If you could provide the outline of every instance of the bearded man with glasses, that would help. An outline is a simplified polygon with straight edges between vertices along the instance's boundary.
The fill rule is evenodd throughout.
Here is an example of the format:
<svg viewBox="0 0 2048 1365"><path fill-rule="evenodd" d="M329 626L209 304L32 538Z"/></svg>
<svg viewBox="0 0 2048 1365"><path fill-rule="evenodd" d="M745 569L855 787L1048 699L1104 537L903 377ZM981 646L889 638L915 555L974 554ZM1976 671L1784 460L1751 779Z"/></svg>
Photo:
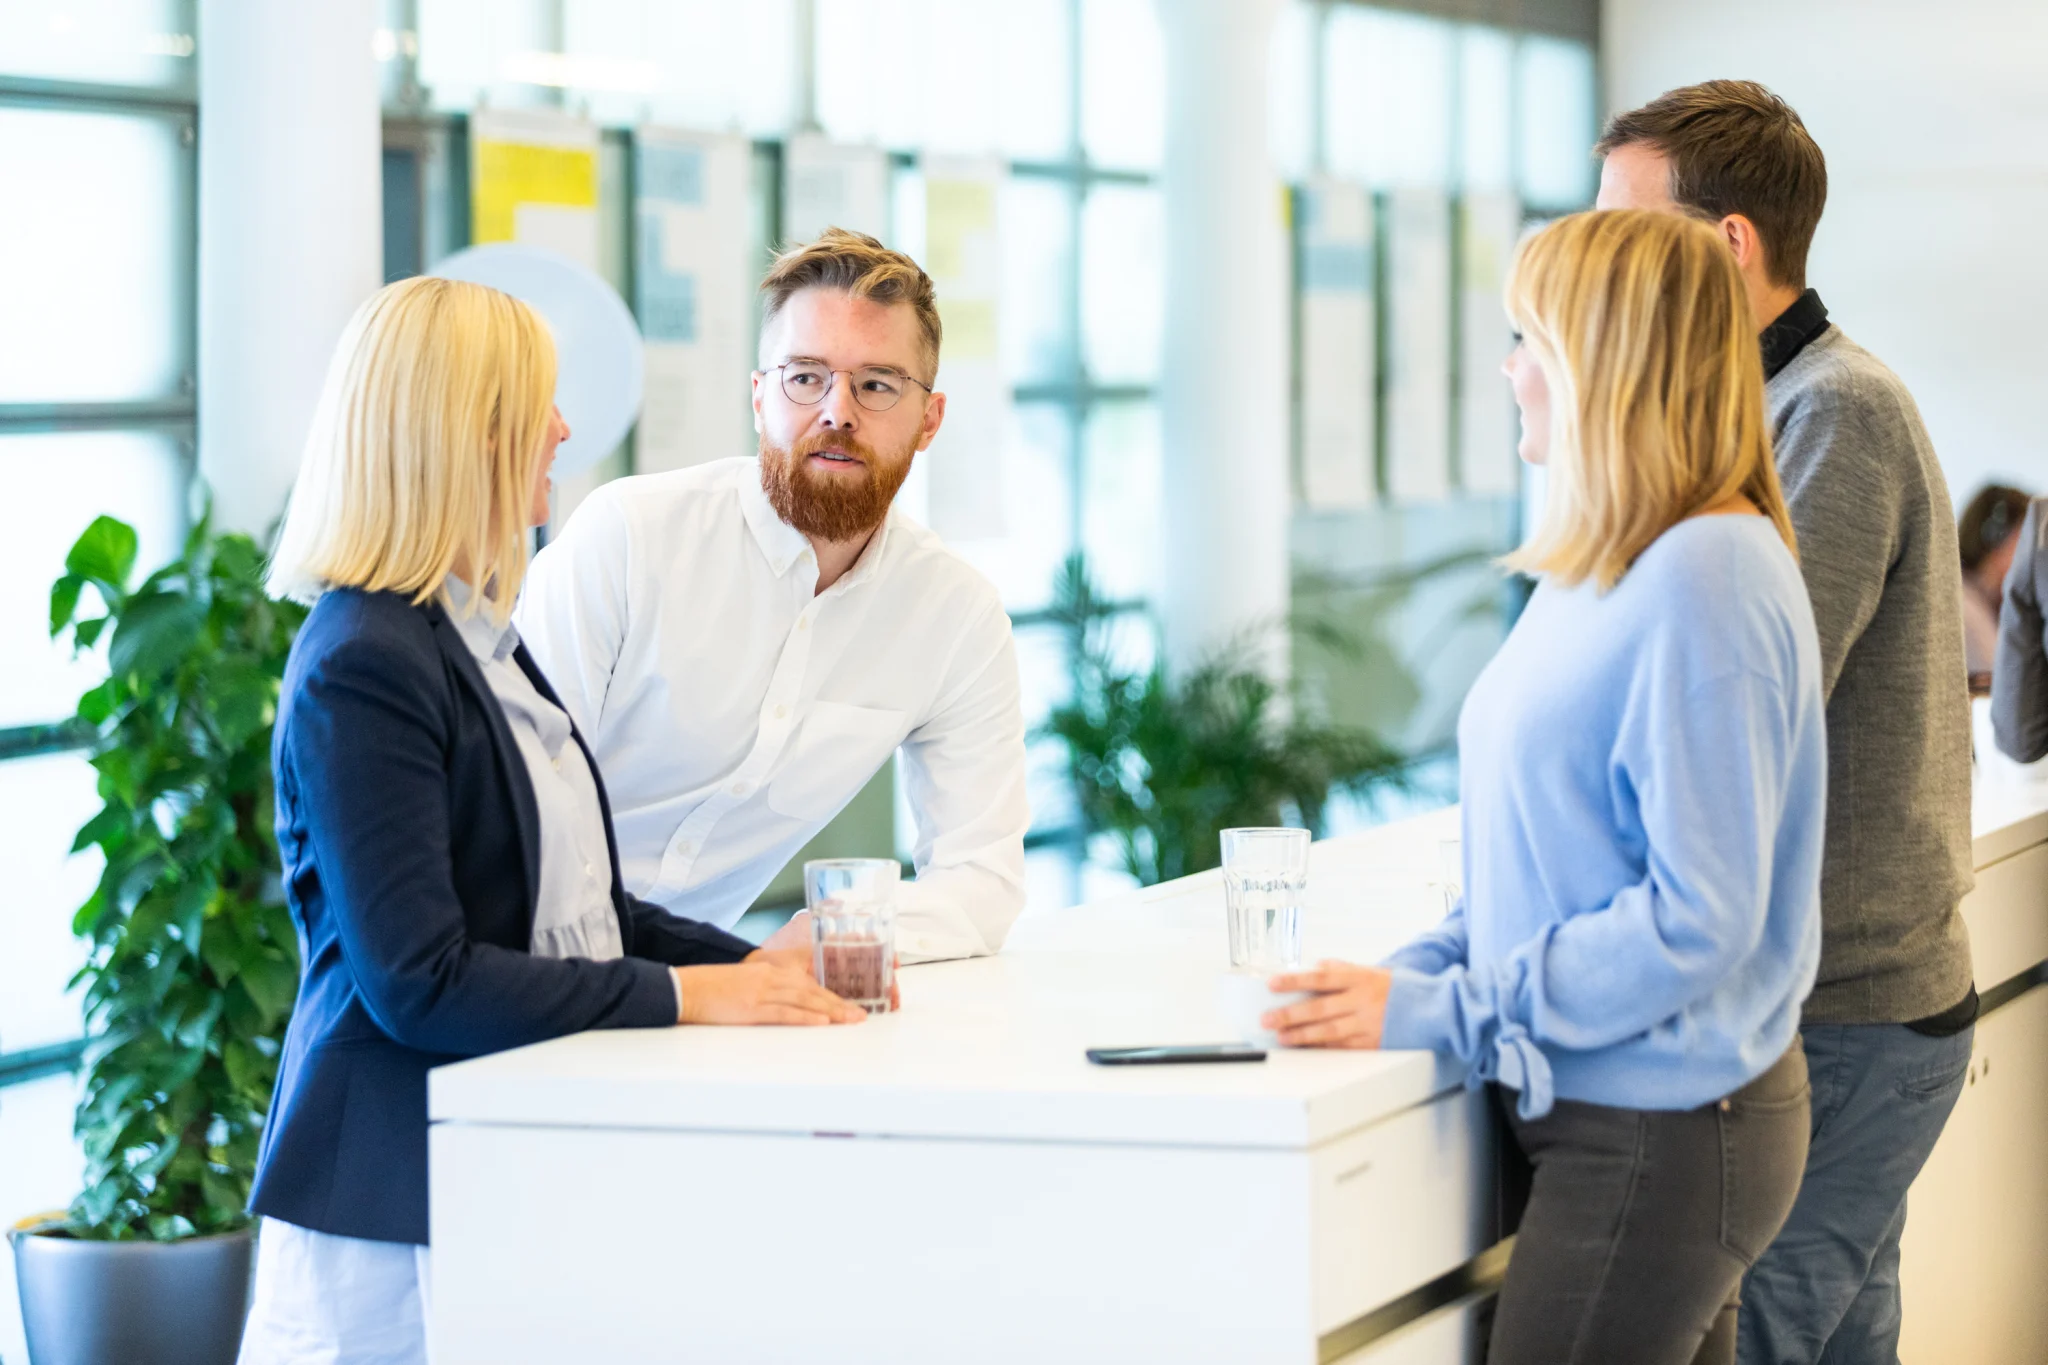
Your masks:
<svg viewBox="0 0 2048 1365"><path fill-rule="evenodd" d="M516 619L523 638L593 748L613 802L624 882L633 895L724 928L735 922L788 860L898 752L916 827L916 879L898 897L898 949L906 962L995 953L1023 905L1026 763L1017 666L1008 616L994 587L928 531L891 508L915 460L939 432L947 401L935 388L942 331L931 281L911 259L864 235L835 229L778 257L762 284L764 329L752 396L760 454L611 482L594 491L533 563ZM801 915L765 946L808 952L809 926Z"/></svg>

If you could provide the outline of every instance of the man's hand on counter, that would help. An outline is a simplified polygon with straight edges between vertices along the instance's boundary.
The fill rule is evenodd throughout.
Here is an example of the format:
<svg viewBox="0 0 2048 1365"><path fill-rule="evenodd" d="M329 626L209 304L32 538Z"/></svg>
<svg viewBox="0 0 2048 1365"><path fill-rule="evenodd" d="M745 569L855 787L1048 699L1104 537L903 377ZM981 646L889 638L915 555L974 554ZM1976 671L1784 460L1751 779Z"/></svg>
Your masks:
<svg viewBox="0 0 2048 1365"><path fill-rule="evenodd" d="M1261 1026L1275 1030L1282 1045L1367 1049L1379 1048L1391 978L1387 969L1325 960L1314 970L1280 974L1272 978L1268 988L1276 994L1309 991L1315 998L1266 1013Z"/></svg>
<svg viewBox="0 0 2048 1365"><path fill-rule="evenodd" d="M757 951L740 963L672 968L680 989L679 1023L739 1025L818 1025L856 1023L866 1018L865 1012L822 987L808 974Z"/></svg>

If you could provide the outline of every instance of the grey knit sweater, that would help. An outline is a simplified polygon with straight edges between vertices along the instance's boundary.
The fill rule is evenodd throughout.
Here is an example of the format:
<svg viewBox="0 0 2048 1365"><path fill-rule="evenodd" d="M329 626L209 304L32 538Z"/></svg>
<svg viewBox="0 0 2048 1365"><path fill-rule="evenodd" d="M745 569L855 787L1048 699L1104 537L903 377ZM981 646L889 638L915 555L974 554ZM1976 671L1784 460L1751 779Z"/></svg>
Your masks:
<svg viewBox="0 0 2048 1365"><path fill-rule="evenodd" d="M1973 985L1968 939L1957 905L1972 885L1970 728L1959 599L1959 559L1950 498L1928 434L1903 382L1831 324L1767 383L1767 399L1778 461L1821 644L1829 755L1828 807L1822 885L1823 947L1817 983L1804 1011L1808 1023L1907 1022L1957 1006Z"/></svg>

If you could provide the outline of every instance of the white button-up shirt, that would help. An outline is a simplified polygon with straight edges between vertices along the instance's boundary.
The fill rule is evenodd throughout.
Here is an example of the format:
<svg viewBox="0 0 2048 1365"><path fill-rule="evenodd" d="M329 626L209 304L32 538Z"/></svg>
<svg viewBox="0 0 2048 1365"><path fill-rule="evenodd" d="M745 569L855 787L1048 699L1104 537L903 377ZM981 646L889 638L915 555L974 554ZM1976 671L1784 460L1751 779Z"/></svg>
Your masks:
<svg viewBox="0 0 2048 1365"><path fill-rule="evenodd" d="M893 510L853 567L822 594L809 541L777 515L760 487L757 461L743 458L611 482L594 491L532 565L516 616L527 645L592 746L611 798L625 883L634 894L696 919L730 927L792 856L898 751L916 826L916 881L899 895L899 949L905 962L996 952L1023 903L1023 839L1029 820L1018 673L1008 617L993 586L925 529Z"/></svg>

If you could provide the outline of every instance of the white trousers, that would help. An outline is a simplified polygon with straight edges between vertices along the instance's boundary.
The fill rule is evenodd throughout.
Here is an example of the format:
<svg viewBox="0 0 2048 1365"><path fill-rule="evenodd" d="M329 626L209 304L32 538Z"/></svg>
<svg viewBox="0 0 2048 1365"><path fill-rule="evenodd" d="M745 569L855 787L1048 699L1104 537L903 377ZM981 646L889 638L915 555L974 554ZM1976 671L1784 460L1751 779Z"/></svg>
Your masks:
<svg viewBox="0 0 2048 1365"><path fill-rule="evenodd" d="M265 1217L259 1231L254 1298L237 1365L428 1365L425 1325L428 1296L428 1247L336 1236Z"/></svg>

